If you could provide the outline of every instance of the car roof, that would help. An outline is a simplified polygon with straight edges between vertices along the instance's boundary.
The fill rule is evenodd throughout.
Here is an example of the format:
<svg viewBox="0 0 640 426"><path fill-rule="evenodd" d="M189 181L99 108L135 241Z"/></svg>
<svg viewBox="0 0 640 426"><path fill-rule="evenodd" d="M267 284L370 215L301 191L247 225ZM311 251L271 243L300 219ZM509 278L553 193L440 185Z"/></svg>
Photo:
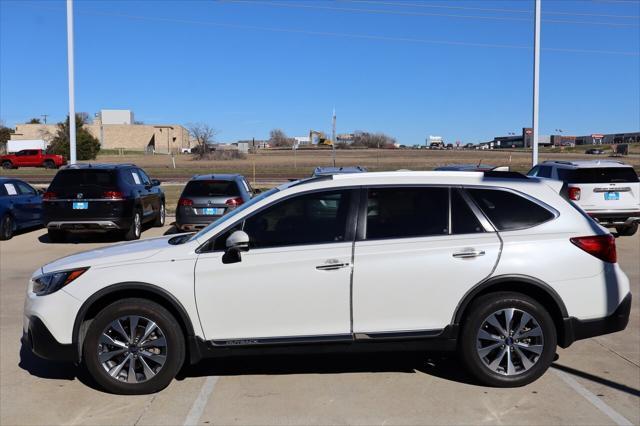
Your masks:
<svg viewBox="0 0 640 426"><path fill-rule="evenodd" d="M437 171L487 171L491 170L496 167L492 165L482 164L450 164L452 165L441 166L434 169Z"/></svg>
<svg viewBox="0 0 640 426"><path fill-rule="evenodd" d="M316 167L313 173L315 176L322 175L345 174L356 173L360 173L367 172L366 168L359 166L347 166L345 167Z"/></svg>
<svg viewBox="0 0 640 426"><path fill-rule="evenodd" d="M612 160L583 160L569 161L551 160L547 160L540 164L545 165L552 165L561 168L569 168L573 169L584 168L599 168L622 167L633 167L620 161Z"/></svg>
<svg viewBox="0 0 640 426"><path fill-rule="evenodd" d="M114 163L81 163L77 164L64 166L61 170L89 169L113 170L133 167L137 167L135 164L127 163L118 164Z"/></svg>
<svg viewBox="0 0 640 426"><path fill-rule="evenodd" d="M202 175L195 175L189 180L214 180L229 181L233 181L242 176L239 174L204 174Z"/></svg>

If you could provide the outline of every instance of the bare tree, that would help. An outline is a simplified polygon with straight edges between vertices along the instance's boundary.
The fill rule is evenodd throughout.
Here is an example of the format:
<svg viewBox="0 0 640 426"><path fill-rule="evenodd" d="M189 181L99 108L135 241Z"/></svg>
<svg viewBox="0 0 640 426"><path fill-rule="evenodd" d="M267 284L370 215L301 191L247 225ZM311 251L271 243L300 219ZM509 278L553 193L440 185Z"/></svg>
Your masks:
<svg viewBox="0 0 640 426"><path fill-rule="evenodd" d="M272 146L279 147L292 147L295 141L293 138L289 138L281 129L274 129L270 131L270 137L269 141Z"/></svg>
<svg viewBox="0 0 640 426"><path fill-rule="evenodd" d="M188 125L188 130L192 138L196 141L197 145L196 149L197 151L197 158L200 159L208 158L209 149L209 145L213 143L215 137L218 133L217 130L205 123L192 123Z"/></svg>

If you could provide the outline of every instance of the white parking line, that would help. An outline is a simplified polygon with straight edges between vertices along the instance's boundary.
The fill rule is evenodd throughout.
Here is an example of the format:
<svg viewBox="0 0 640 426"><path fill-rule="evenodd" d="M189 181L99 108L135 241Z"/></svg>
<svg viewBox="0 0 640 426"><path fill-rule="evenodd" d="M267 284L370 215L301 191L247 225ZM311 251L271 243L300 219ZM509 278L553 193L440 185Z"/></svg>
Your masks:
<svg viewBox="0 0 640 426"><path fill-rule="evenodd" d="M608 405L595 395L584 387L576 380L568 374L552 367L553 372L561 378L565 383L611 419L619 426L632 426L633 424L627 419Z"/></svg>
<svg viewBox="0 0 640 426"><path fill-rule="evenodd" d="M207 378L203 384L201 389L190 410L183 424L185 426L190 426L197 425L200 421L201 416L206 406L210 396L213 391L218 379L215 375Z"/></svg>

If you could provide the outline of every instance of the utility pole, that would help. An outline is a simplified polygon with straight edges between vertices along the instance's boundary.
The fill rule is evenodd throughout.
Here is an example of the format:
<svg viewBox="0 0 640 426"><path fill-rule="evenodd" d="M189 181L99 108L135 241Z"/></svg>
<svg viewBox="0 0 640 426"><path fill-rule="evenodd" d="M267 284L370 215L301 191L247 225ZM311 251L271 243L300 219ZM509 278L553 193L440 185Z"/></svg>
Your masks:
<svg viewBox="0 0 640 426"><path fill-rule="evenodd" d="M333 162L333 166L336 167L336 146L335 148L336 142L336 115L335 106L333 110L332 123L332 150Z"/></svg>
<svg viewBox="0 0 640 426"><path fill-rule="evenodd" d="M41 117L43 117L44 123L45 124L47 124L47 120L48 114L42 114Z"/></svg>
<svg viewBox="0 0 640 426"><path fill-rule="evenodd" d="M540 50L540 35L541 13L541 0L534 0L535 5L534 26L534 70L533 93L533 108L532 145L532 167L538 164L538 152L539 130L538 121L539 123L539 72Z"/></svg>
<svg viewBox="0 0 640 426"><path fill-rule="evenodd" d="M69 103L69 127L70 149L70 164L76 164L76 131L75 108L74 77L74 59L73 10L73 0L67 0L66 4L67 8L67 37L68 59L68 81Z"/></svg>

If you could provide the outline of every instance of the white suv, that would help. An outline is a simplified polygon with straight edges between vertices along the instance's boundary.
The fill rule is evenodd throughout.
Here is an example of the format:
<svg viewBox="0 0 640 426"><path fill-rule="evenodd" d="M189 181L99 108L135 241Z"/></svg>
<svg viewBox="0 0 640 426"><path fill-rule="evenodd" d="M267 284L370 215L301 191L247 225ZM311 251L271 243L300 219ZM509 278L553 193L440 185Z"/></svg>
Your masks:
<svg viewBox="0 0 640 426"><path fill-rule="evenodd" d="M107 391L129 394L156 392L166 386L185 362L194 363L205 357L283 351L308 351L457 350L469 371L484 385L517 386L532 382L546 371L555 356L556 346L566 347L576 340L625 329L631 304L629 281L616 262L615 240L607 231L538 179L507 172L386 172L327 176L289 183L259 195L196 234L182 234L117 245L69 256L38 268L29 282L25 307L23 343L43 358L79 361Z"/></svg>
<svg viewBox="0 0 640 426"><path fill-rule="evenodd" d="M628 236L635 234L640 222L640 182L636 173L632 166L617 161L605 160L593 161L546 161L529 170L528 175L546 179L551 179L561 181L565 184L563 191L568 198L578 205L592 217L604 226L616 228L619 235Z"/></svg>

